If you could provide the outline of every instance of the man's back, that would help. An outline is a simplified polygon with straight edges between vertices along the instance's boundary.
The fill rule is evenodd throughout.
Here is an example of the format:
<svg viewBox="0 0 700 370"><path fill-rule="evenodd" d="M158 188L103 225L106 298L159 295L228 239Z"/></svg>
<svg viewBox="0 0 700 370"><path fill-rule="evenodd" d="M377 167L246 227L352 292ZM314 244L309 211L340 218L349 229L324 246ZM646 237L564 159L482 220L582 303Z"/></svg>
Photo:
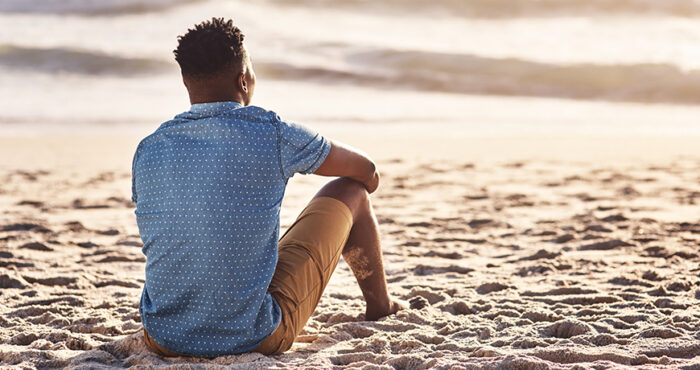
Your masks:
<svg viewBox="0 0 700 370"><path fill-rule="evenodd" d="M177 116L141 142L134 158L133 175L133 194L140 233L144 243L143 252L147 256L146 281L141 300L140 311L144 327L155 340L176 352L206 357L250 351L275 330L280 321L280 307L267 291L277 262L277 245L279 234L279 212L287 181L295 172L310 173L316 170L330 150L330 144L321 136L302 127L284 123L273 113L257 107L244 107L234 102L194 104L190 111Z"/></svg>

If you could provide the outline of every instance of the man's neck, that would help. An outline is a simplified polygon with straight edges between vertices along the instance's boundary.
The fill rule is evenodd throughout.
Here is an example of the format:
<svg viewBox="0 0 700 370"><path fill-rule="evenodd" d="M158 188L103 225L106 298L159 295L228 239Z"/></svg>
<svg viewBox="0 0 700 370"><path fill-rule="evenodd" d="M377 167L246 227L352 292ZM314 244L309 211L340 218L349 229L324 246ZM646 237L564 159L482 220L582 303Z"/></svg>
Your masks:
<svg viewBox="0 0 700 370"><path fill-rule="evenodd" d="M190 103L193 104L207 103L218 102L225 102L227 101L236 102L242 105L244 105L242 97L238 94L233 95L229 94L216 94L196 95L190 94Z"/></svg>

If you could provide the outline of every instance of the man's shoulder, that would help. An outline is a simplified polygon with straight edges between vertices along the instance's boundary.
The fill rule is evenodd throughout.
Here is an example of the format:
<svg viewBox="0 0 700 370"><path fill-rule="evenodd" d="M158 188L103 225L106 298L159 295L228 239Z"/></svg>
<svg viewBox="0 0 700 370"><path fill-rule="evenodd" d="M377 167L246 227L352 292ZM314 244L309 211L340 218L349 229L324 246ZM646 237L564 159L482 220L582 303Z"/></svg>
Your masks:
<svg viewBox="0 0 700 370"><path fill-rule="evenodd" d="M249 105L247 106L241 107L230 112L234 114L240 113L241 114L252 115L264 117L277 114L275 112L256 105Z"/></svg>
<svg viewBox="0 0 700 370"><path fill-rule="evenodd" d="M256 122L268 124L274 124L280 121L279 115L274 111L266 109L262 107L253 105L249 105L232 111L227 114L231 117L235 118Z"/></svg>
<svg viewBox="0 0 700 370"><path fill-rule="evenodd" d="M196 124L201 123L205 125L210 124L227 124L236 121L245 121L253 123L268 124L272 124L280 121L278 114L274 111L263 108L259 106L251 105L223 112L218 112L212 115L207 114L195 113L188 111L176 115L172 119L162 123L152 135L178 127L184 127L188 123Z"/></svg>
<svg viewBox="0 0 700 370"><path fill-rule="evenodd" d="M171 119L161 123L156 130L141 140L136 149L137 153L145 146L152 142L156 142L163 134L179 127L186 128L184 127L193 128L186 124L190 123L195 124L200 123L209 125L212 124L228 124L232 121L244 121L255 124L268 125L275 126L282 122L279 116L275 111L269 110L259 106L249 105L225 113L217 116L206 116L196 115L189 111L183 112L176 115ZM215 118L221 118L219 121Z"/></svg>

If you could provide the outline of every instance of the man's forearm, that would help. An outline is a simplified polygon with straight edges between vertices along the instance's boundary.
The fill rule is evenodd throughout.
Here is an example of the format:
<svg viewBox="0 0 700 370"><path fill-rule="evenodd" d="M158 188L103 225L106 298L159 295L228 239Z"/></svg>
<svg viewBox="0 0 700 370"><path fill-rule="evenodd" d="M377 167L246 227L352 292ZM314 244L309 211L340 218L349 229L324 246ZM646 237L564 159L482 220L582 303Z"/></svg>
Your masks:
<svg viewBox="0 0 700 370"><path fill-rule="evenodd" d="M369 193L373 193L378 187L380 177L375 164L367 155L360 151L337 142L332 142L332 147L324 162L314 173L318 175L327 176L334 176L350 178L363 184Z"/></svg>

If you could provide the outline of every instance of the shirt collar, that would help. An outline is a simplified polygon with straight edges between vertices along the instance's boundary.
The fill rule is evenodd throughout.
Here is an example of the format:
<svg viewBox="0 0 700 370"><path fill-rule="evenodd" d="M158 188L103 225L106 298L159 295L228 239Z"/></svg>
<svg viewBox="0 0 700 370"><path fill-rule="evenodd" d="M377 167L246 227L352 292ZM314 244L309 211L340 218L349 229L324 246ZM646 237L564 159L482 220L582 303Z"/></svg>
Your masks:
<svg viewBox="0 0 700 370"><path fill-rule="evenodd" d="M223 101L221 102L213 102L192 104L190 110L191 113L200 114L210 115L214 115L243 107L240 103L233 101Z"/></svg>

